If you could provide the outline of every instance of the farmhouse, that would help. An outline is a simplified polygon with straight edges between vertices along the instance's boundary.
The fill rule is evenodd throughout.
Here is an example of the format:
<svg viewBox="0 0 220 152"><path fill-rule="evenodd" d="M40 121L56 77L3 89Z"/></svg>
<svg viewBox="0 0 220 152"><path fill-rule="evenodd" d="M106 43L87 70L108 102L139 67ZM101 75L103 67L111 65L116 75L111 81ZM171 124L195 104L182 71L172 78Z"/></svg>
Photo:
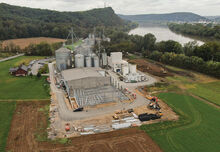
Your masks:
<svg viewBox="0 0 220 152"><path fill-rule="evenodd" d="M28 67L24 65L21 65L21 66L13 68L10 68L9 71L10 74L16 76L26 76L28 73Z"/></svg>

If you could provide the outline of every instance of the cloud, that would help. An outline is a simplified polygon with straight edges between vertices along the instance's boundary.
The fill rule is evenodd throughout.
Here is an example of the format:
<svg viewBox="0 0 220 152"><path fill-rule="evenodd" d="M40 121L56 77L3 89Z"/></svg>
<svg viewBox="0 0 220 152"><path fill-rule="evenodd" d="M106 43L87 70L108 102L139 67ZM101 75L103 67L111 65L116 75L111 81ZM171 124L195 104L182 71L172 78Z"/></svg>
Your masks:
<svg viewBox="0 0 220 152"><path fill-rule="evenodd" d="M109 6L113 7L116 13L123 14L145 14L156 13L156 14L160 13L183 12L193 12L202 15L220 15L220 0L52 0L54 1L48 0L0 0L0 2L2 2L14 5L25 6L35 8L49 9L61 11L77 11L88 10L93 8L97 8L104 7L104 3L106 3L108 7Z"/></svg>

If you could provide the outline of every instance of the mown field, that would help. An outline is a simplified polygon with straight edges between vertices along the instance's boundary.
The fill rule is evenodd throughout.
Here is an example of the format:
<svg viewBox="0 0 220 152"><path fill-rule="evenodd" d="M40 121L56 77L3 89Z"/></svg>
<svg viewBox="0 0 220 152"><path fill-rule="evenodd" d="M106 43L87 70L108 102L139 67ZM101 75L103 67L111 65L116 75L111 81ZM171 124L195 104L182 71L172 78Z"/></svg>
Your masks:
<svg viewBox="0 0 220 152"><path fill-rule="evenodd" d="M214 152L219 152L220 148L219 144L220 142L220 127L219 129L220 123L220 110L204 102L194 98L190 96L172 93L160 93L159 98L166 102L175 111L180 115L180 120L173 122L167 122L150 125L146 125L141 127L141 129L145 130L160 147L166 152L209 152L207 151Z"/></svg>
<svg viewBox="0 0 220 152"><path fill-rule="evenodd" d="M10 75L9 72L9 68L12 67L17 66L22 63L27 63L32 60L41 58L43 57L28 57L24 56L18 58L3 62L0 63L0 100L25 100L32 99L30 100L37 99L49 99L48 87L49 87L46 81L46 77L36 78L38 77L15 77Z"/></svg>
<svg viewBox="0 0 220 152"><path fill-rule="evenodd" d="M197 84L193 87L195 88L188 89L188 91L195 95L205 99L209 101L210 102L211 102L220 106L220 81L216 81L218 82L204 83Z"/></svg>
<svg viewBox="0 0 220 152"><path fill-rule="evenodd" d="M14 112L16 107L16 103L14 102L0 102L0 151L3 152L5 148L7 141L8 133L10 129L11 122L13 115Z"/></svg>

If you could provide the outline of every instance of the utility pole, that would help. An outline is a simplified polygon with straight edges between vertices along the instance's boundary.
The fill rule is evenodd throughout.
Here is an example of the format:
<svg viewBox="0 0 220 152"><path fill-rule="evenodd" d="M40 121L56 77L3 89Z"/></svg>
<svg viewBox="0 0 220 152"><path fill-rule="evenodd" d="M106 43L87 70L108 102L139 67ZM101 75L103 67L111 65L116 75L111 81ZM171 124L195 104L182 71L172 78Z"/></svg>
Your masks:
<svg viewBox="0 0 220 152"><path fill-rule="evenodd" d="M72 52L74 49L74 36L73 27L71 28L71 32L72 44Z"/></svg>

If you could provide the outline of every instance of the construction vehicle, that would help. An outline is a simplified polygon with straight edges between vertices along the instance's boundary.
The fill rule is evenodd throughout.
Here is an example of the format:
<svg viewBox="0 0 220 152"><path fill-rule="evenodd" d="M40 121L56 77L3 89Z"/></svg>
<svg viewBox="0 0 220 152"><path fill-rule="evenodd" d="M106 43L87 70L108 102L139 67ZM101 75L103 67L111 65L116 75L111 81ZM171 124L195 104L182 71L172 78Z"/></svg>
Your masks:
<svg viewBox="0 0 220 152"><path fill-rule="evenodd" d="M66 132L70 131L70 124L68 122L65 126L65 131L68 131Z"/></svg>
<svg viewBox="0 0 220 152"><path fill-rule="evenodd" d="M76 109L72 112L80 112L84 110L84 109L85 108L81 107Z"/></svg>
<svg viewBox="0 0 220 152"><path fill-rule="evenodd" d="M112 116L114 120L117 120L125 118L123 117L128 117L132 115L132 114L127 111L129 110L123 110L125 111L121 110L120 111L116 111L114 115Z"/></svg>
<svg viewBox="0 0 220 152"><path fill-rule="evenodd" d="M151 97L153 96L146 96L146 98L150 100L150 102L147 107L150 109L154 109L159 111L161 108L159 105L158 100L159 99L155 96Z"/></svg>
<svg viewBox="0 0 220 152"><path fill-rule="evenodd" d="M150 102L147 107L150 109L154 109L159 111L161 108L158 103L159 102Z"/></svg>
<svg viewBox="0 0 220 152"><path fill-rule="evenodd" d="M136 93L133 93L132 95L133 99L136 99Z"/></svg>

